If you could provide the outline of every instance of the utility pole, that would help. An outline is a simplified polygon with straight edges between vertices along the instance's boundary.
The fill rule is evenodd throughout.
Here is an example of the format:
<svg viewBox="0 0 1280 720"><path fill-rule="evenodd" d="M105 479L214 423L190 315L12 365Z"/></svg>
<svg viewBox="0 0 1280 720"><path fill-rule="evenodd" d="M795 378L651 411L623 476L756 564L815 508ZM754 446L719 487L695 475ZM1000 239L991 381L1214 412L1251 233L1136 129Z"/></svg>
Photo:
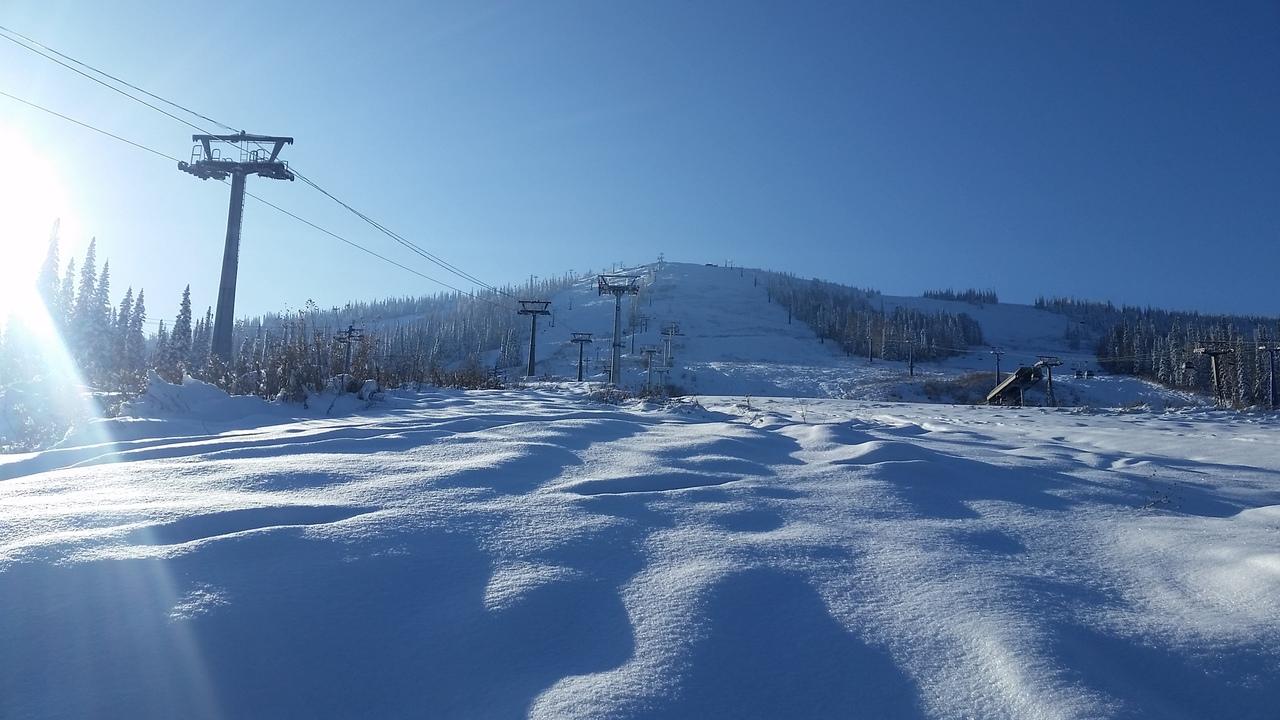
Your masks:
<svg viewBox="0 0 1280 720"><path fill-rule="evenodd" d="M598 295L612 294L615 298L614 329L612 341L612 359L610 371L610 382L616 386L620 381L622 340L621 333L621 300L623 295L639 295L640 276L612 274L600 274L598 278Z"/></svg>
<svg viewBox="0 0 1280 720"><path fill-rule="evenodd" d="M1267 352L1269 357L1268 404L1270 409L1274 411L1277 406L1275 365L1277 352L1280 352L1280 344L1272 343L1265 343L1257 347L1257 351Z"/></svg>
<svg viewBox="0 0 1280 720"><path fill-rule="evenodd" d="M1221 363L1217 359L1221 356L1234 356L1235 350L1225 341L1208 341L1193 351L1197 354L1201 354L1210 356L1212 382L1214 390L1216 403L1220 406L1224 404L1224 390L1220 374Z"/></svg>
<svg viewBox="0 0 1280 720"><path fill-rule="evenodd" d="M996 378L996 387L1002 382L1001 372L1001 359L1005 352L1000 348L992 348L989 353L995 356Z"/></svg>
<svg viewBox="0 0 1280 720"><path fill-rule="evenodd" d="M1039 360L1039 365L1046 368L1047 372L1047 384L1046 399L1050 406L1056 407L1056 399L1053 387L1053 368L1063 365L1062 360L1056 356L1038 356Z"/></svg>
<svg viewBox="0 0 1280 720"><path fill-rule="evenodd" d="M349 325L348 329L338 331L335 337L335 341L340 344L345 345L345 358L344 373L350 376L352 369L352 352L353 344L363 340L363 328L357 328L353 325Z"/></svg>
<svg viewBox="0 0 1280 720"><path fill-rule="evenodd" d="M520 307L518 314L531 316L531 333L527 377L535 377L535 360L537 316L542 315L550 315L549 301L518 300Z"/></svg>
<svg viewBox="0 0 1280 720"><path fill-rule="evenodd" d="M593 342L591 332L573 332L571 341L579 346L579 353L577 373L577 379L579 382L583 381L583 367L584 345Z"/></svg>
<svg viewBox="0 0 1280 720"><path fill-rule="evenodd" d="M231 180L231 191L217 306L211 344L212 353L226 363L231 361L235 296L238 268L238 257L245 191L246 177L251 175L280 180L294 180L294 174L278 156L284 145L293 143L293 138L247 134L243 132L232 135L193 135L192 140L198 143L193 149L190 163L179 161L178 168L201 179ZM221 148L212 148L214 142L232 144L239 152L239 160L233 160L221 154ZM271 149L248 150L242 143L269 144Z"/></svg>

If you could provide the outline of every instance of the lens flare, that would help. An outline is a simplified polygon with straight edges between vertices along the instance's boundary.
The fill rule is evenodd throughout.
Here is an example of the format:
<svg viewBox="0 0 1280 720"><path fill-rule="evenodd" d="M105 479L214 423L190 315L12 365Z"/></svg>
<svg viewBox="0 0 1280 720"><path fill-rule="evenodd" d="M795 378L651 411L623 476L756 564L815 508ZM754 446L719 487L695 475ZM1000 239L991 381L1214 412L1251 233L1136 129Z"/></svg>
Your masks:
<svg viewBox="0 0 1280 720"><path fill-rule="evenodd" d="M58 432L54 418L74 418L80 430L95 442L108 443L111 439L91 424L101 411L82 379L78 367L61 334L62 319L51 317L36 287L40 271L48 251L51 231L60 224L64 232L75 224L57 167L17 128L0 124L0 249L4 254L0 267L0 329L4 334L7 361L0 372L0 409L36 426L47 419L52 432ZM62 271L69 256L65 247L60 248Z"/></svg>
<svg viewBox="0 0 1280 720"><path fill-rule="evenodd" d="M0 123L0 158L4 159L0 173L0 245L4 250L4 262L0 264L0 323L11 316L23 318L32 314L37 275L46 254L51 228L60 220L64 230L72 230L74 219L57 169L18 129ZM33 326L32 330L50 331Z"/></svg>

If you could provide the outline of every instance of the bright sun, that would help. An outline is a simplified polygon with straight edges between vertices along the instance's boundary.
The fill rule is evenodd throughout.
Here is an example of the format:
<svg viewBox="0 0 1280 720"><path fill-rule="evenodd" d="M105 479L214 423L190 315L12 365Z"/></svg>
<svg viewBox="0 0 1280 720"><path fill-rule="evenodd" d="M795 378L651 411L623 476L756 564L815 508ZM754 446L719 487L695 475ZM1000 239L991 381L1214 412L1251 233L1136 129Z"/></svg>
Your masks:
<svg viewBox="0 0 1280 720"><path fill-rule="evenodd" d="M0 173L0 246L3 250L3 258L0 262L0 329L13 317L38 325L41 308L33 305L39 301L35 289L35 281L48 247L48 240L55 221L61 220L64 231L72 220L57 170L32 144L20 130L0 123L0 159L4 160ZM62 251L64 265L67 253L64 240Z"/></svg>

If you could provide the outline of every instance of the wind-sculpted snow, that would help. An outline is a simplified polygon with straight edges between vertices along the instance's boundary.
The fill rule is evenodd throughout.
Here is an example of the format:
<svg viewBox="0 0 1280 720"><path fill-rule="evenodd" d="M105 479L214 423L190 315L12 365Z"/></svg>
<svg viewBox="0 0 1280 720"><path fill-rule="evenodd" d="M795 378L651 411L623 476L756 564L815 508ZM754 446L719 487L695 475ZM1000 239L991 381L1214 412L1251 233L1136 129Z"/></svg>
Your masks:
<svg viewBox="0 0 1280 720"><path fill-rule="evenodd" d="M348 417L297 417L264 403L252 421L174 413L142 424L135 417L100 423L94 438L0 465L0 718L517 718L965 718L1273 718L1280 699L1280 437L1275 422L1199 410L1160 415L1096 414L812 400L714 398L673 410L597 404L569 392L487 391L395 396Z"/></svg>

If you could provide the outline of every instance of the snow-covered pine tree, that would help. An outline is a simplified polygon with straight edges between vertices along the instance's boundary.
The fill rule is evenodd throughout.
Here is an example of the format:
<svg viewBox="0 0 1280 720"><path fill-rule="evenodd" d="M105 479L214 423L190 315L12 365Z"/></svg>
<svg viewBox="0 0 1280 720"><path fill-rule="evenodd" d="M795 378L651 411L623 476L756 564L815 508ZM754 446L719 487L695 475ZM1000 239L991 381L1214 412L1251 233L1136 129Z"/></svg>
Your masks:
<svg viewBox="0 0 1280 720"><path fill-rule="evenodd" d="M133 292L130 286L120 304L112 324L111 335L112 368L113 382L117 387L123 387L127 385L127 377L129 373L129 366L127 352L128 335L133 311Z"/></svg>
<svg viewBox="0 0 1280 720"><path fill-rule="evenodd" d="M1248 370L1249 364L1245 355L1243 340L1239 339L1235 345L1235 352L1233 358L1234 370L1229 381L1232 385L1231 392L1235 406L1239 408L1247 407L1253 404L1252 397L1252 388L1248 380Z"/></svg>
<svg viewBox="0 0 1280 720"><path fill-rule="evenodd" d="M91 240L82 266L69 331L69 335L74 357L83 369L87 364L89 351L88 344L98 309L97 305L96 238Z"/></svg>
<svg viewBox="0 0 1280 720"><path fill-rule="evenodd" d="M184 288L178 314L173 324L168 341L168 356L165 363L164 370L168 379L174 382L180 382L183 374L188 369L192 342L192 312L190 296L190 290L189 285Z"/></svg>
<svg viewBox="0 0 1280 720"><path fill-rule="evenodd" d="M1265 341L1265 332L1262 327L1256 327L1250 349L1253 359L1251 378L1252 382L1252 393L1255 403L1264 406L1269 404L1267 377L1266 354L1255 349Z"/></svg>
<svg viewBox="0 0 1280 720"><path fill-rule="evenodd" d="M48 250L37 279L37 288L50 317L59 322L64 314L61 301L61 287L59 275L60 263L57 233L56 229L50 240Z"/></svg>
<svg viewBox="0 0 1280 720"><path fill-rule="evenodd" d="M82 368L93 383L108 382L115 371L113 348L113 326L114 314L110 299L110 265L108 260L103 266L94 294L93 307L90 315L86 343L87 358L82 364Z"/></svg>
<svg viewBox="0 0 1280 720"><path fill-rule="evenodd" d="M208 307L205 316L197 322L193 336L189 364L191 368L203 373L209 364L211 348L211 338L213 323L213 313L212 308Z"/></svg>
<svg viewBox="0 0 1280 720"><path fill-rule="evenodd" d="M54 318L65 339L70 340L70 331L73 321L74 309L76 302L75 288L76 276L76 261L74 257L68 260L63 277L60 290L58 294L61 312L60 316Z"/></svg>
<svg viewBox="0 0 1280 720"><path fill-rule="evenodd" d="M1164 340L1157 336L1153 339L1154 343L1152 347L1153 362L1157 379L1161 382L1167 384L1172 383L1173 379L1169 362L1169 355L1164 346Z"/></svg>
<svg viewBox="0 0 1280 720"><path fill-rule="evenodd" d="M161 319L155 336L155 340L150 360L148 365L163 376L167 371L167 364L169 357L169 337L166 328L165 321Z"/></svg>
<svg viewBox="0 0 1280 720"><path fill-rule="evenodd" d="M145 297L144 290L140 289L134 302L132 312L129 319L125 345L125 373L126 381L137 385L145 375L146 357L146 340L144 327L146 320Z"/></svg>

